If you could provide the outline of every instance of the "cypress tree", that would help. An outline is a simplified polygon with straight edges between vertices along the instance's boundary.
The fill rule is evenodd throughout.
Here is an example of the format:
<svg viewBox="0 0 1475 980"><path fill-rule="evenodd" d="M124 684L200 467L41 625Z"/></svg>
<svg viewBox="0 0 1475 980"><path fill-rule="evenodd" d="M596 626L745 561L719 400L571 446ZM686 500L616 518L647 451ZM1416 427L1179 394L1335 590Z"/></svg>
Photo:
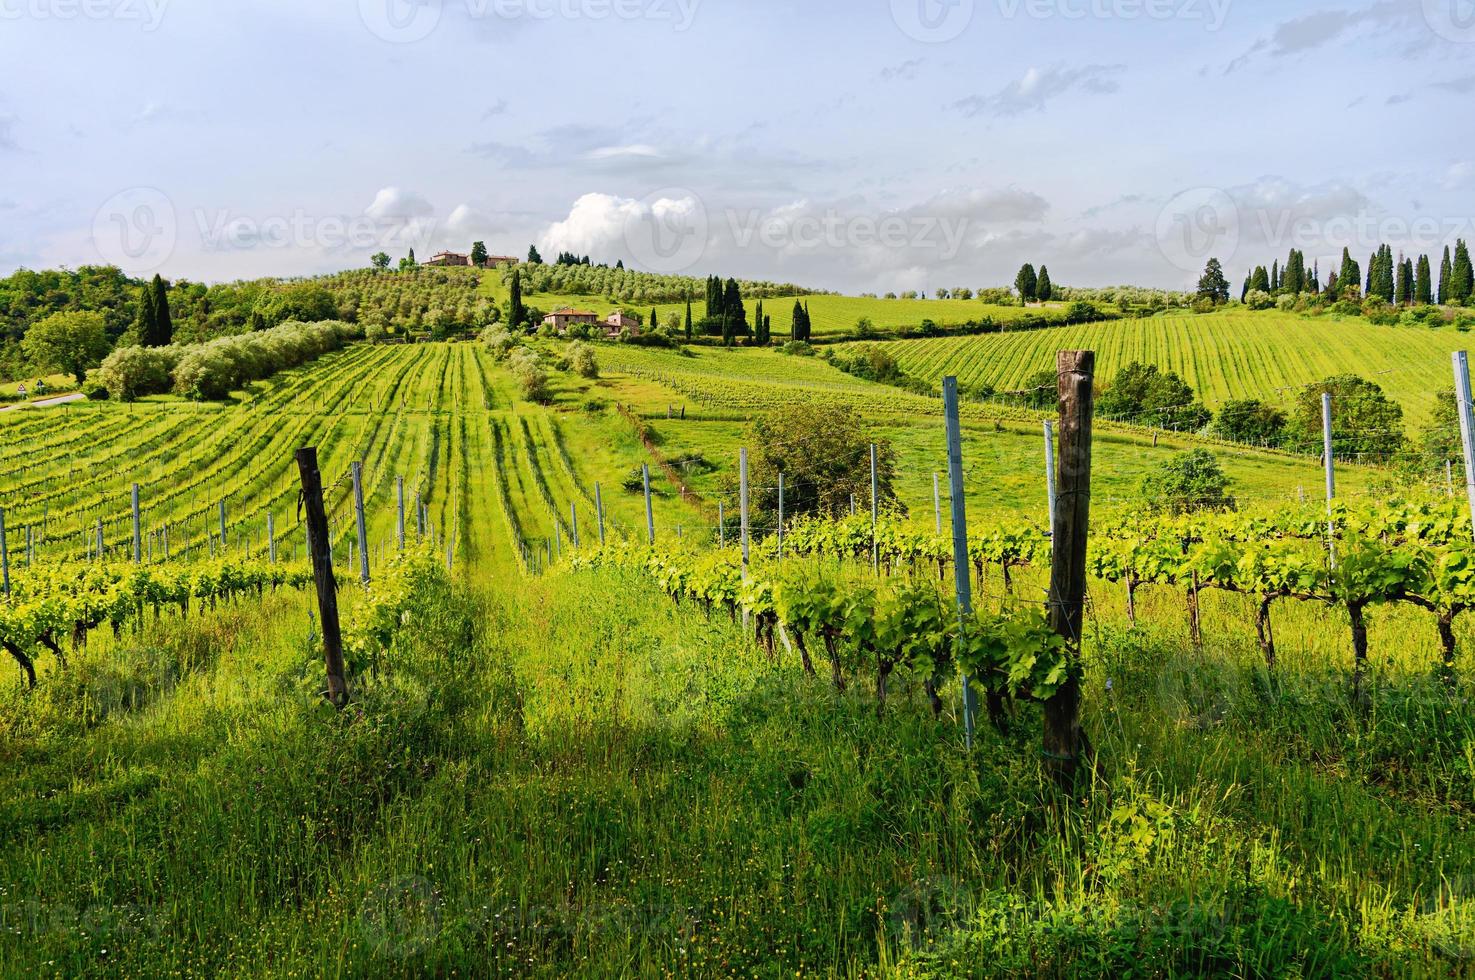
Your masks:
<svg viewBox="0 0 1475 980"><path fill-rule="evenodd" d="M754 341L757 346L766 346L768 343L768 338L764 330L764 316L762 299L760 299L757 304L755 315L754 337Z"/></svg>
<svg viewBox="0 0 1475 980"><path fill-rule="evenodd" d="M1396 269L1395 297L1399 305L1412 305L1413 289L1411 263L1400 256Z"/></svg>
<svg viewBox="0 0 1475 980"><path fill-rule="evenodd" d="M731 321L731 329L734 336L741 335L746 337L750 335L750 330L740 288L736 280L729 277L725 285L723 296L723 312Z"/></svg>
<svg viewBox="0 0 1475 980"><path fill-rule="evenodd" d="M1395 302L1397 297L1396 276L1396 263L1390 246L1384 245L1381 249L1381 256L1378 283L1379 296L1386 301L1391 303Z"/></svg>
<svg viewBox="0 0 1475 980"><path fill-rule="evenodd" d="M148 346L162 347L172 344L173 328L166 284L160 275L155 274L150 287L153 293L154 321L154 335Z"/></svg>
<svg viewBox="0 0 1475 980"><path fill-rule="evenodd" d="M1242 289L1240 300L1242 304L1244 302L1251 287L1251 284L1253 273L1247 273Z"/></svg>
<svg viewBox="0 0 1475 980"><path fill-rule="evenodd" d="M1046 266L1042 265L1040 268L1036 288L1036 295L1040 302L1047 302L1052 298L1053 292L1053 286Z"/></svg>
<svg viewBox="0 0 1475 980"><path fill-rule="evenodd" d="M1427 254L1420 256L1416 268L1415 303L1422 305L1430 305L1433 301L1433 289L1430 260Z"/></svg>
<svg viewBox="0 0 1475 980"><path fill-rule="evenodd" d="M155 294L151 283L146 283L140 289L137 312L134 323L134 333L138 344L142 346L155 346L153 340L157 333L157 316L155 308Z"/></svg>
<svg viewBox="0 0 1475 980"><path fill-rule="evenodd" d="M805 312L799 300L796 298L791 320L791 341L805 341L807 337L803 323Z"/></svg>
<svg viewBox="0 0 1475 980"><path fill-rule="evenodd" d="M1350 255L1350 250L1344 246L1341 266L1337 276L1338 290L1344 290L1349 286L1357 286L1361 280L1361 270L1357 263Z"/></svg>
<svg viewBox="0 0 1475 980"><path fill-rule="evenodd" d="M1252 276L1250 289L1261 291L1267 293L1272 293L1272 288L1270 278L1268 273L1264 266L1257 266Z"/></svg>
<svg viewBox="0 0 1475 980"><path fill-rule="evenodd" d="M684 330L685 332L685 338L689 343L693 338L693 329L692 306L689 294L686 301Z"/></svg>
<svg viewBox="0 0 1475 980"><path fill-rule="evenodd" d="M1475 289L1475 271L1467 245L1463 239L1458 239L1456 245L1451 271L1451 283L1450 296L1451 302L1464 303L1470 299Z"/></svg>
<svg viewBox="0 0 1475 980"><path fill-rule="evenodd" d="M658 328L658 316L656 308L653 306L650 313L649 326L649 330L653 332Z"/></svg>
<svg viewBox="0 0 1475 980"><path fill-rule="evenodd" d="M520 271L514 269L510 288L509 311L509 323L512 330L516 330L523 326L523 322L526 318L526 311L523 303L520 279Z"/></svg>
<svg viewBox="0 0 1475 980"><path fill-rule="evenodd" d="M1449 291L1452 279L1452 269L1450 248L1447 244L1444 249L1440 270L1437 299L1441 305L1448 304L1450 297Z"/></svg>
<svg viewBox="0 0 1475 980"><path fill-rule="evenodd" d="M1271 287L1270 292L1274 294L1278 293L1282 287L1281 276L1278 261L1272 263L1272 268L1270 272L1270 283Z"/></svg>
<svg viewBox="0 0 1475 980"><path fill-rule="evenodd" d="M1026 263L1021 268L1016 277L1015 286L1020 296L1022 305L1035 301L1037 297L1038 278L1032 264Z"/></svg>
<svg viewBox="0 0 1475 980"><path fill-rule="evenodd" d="M1292 249L1284 272L1282 285L1285 292L1292 295L1297 295L1306 290L1306 270L1304 262L1304 255L1296 249Z"/></svg>

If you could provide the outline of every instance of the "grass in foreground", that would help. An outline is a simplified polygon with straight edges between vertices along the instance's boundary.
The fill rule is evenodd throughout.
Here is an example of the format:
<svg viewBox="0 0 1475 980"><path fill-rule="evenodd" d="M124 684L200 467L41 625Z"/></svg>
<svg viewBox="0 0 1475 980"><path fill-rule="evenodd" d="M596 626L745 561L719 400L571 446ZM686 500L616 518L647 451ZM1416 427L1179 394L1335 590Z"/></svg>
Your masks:
<svg viewBox="0 0 1475 980"><path fill-rule="evenodd" d="M747 649L728 620L673 607L642 578L608 573L554 576L482 595L434 587L378 676L359 682L357 703L341 716L318 705L303 595L224 610L184 631L171 619L95 647L31 698L5 692L0 971L8 975L746 975L887 973L913 975L1470 975L1475 969L1475 854L1466 846L1475 799L1475 717L1467 699L1448 699L1428 681L1417 643L1383 666L1377 711L1365 726L1347 718L1332 624L1300 612L1278 621L1286 661L1280 688L1268 695L1241 614L1231 603L1205 609L1210 647L1187 654L1168 592L1144 597L1144 631L1118 628L1118 599L1103 592L1090 642L1089 725L1103 758L1103 782L1078 804L1059 799L1040 779L1032 712L1005 738L986 731L967 757L953 716L934 722L915 692L902 691L882 718L866 695L843 696ZM1374 627L1382 636L1413 635L1401 613Z"/></svg>

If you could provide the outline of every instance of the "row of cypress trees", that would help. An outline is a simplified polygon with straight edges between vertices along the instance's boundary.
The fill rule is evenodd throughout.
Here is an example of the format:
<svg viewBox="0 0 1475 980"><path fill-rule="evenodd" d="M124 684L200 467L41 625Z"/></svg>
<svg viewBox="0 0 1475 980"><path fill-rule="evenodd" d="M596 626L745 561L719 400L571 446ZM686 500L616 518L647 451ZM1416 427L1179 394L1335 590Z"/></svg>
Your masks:
<svg viewBox="0 0 1475 980"><path fill-rule="evenodd" d="M1402 305L1465 304L1475 295L1475 271L1467 243L1461 239L1456 242L1453 251L1446 245L1436 282L1430 257L1425 253L1416 259L1400 255L1396 260L1390 245L1383 244L1369 257L1365 281L1361 266L1344 247L1340 268L1327 274L1326 284L1322 285L1318 263L1307 269L1303 253L1293 248L1283 267L1277 260L1268 271L1263 265L1255 267L1246 277L1241 299L1256 289L1271 295L1308 293L1327 294L1334 299L1342 295L1348 283L1357 286L1363 295Z"/></svg>

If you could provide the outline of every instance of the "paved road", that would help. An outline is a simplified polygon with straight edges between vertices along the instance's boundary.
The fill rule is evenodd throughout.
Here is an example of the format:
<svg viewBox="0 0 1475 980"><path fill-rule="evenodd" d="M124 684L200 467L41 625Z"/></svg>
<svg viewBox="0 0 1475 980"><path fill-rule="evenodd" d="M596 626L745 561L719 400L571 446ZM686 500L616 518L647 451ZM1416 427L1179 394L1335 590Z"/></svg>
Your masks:
<svg viewBox="0 0 1475 980"><path fill-rule="evenodd" d="M79 392L66 395L24 403L17 403L0 408L0 412L13 411L24 407L43 408L71 402L83 399L84 395Z"/></svg>

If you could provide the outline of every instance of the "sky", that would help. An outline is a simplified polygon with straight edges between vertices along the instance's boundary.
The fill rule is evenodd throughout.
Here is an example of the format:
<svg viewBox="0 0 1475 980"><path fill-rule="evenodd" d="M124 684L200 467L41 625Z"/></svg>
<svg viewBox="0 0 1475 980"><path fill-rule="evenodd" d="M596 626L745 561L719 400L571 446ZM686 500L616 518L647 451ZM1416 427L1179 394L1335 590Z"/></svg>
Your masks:
<svg viewBox="0 0 1475 980"><path fill-rule="evenodd" d="M131 273L209 281L308 275L367 265L373 253L464 251L481 239L493 254L572 251L653 271L766 279L856 294L1009 284L1023 261L1047 265L1055 283L1191 288L1209 256L1221 258L1232 282L1297 247L1325 270L1346 245L1362 263L1381 241L1415 254L1475 235L1474 0L405 0L0 0L0 271L113 263Z"/></svg>

